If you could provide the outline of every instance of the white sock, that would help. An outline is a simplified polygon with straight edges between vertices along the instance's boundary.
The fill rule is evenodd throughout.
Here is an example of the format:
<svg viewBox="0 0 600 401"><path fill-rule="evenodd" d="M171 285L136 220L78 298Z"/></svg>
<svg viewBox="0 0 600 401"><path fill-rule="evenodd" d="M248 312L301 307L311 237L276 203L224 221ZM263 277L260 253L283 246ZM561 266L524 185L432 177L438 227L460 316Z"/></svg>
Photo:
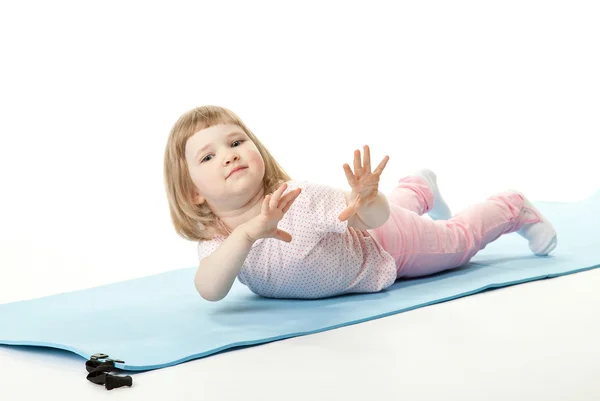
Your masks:
<svg viewBox="0 0 600 401"><path fill-rule="evenodd" d="M431 209L428 213L433 220L449 220L452 216L450 209L442 197L438 188L436 174L432 170L424 168L415 172L414 175L418 176L424 179L427 183L433 195L434 201L433 207Z"/></svg>
<svg viewBox="0 0 600 401"><path fill-rule="evenodd" d="M533 253L539 256L543 256L549 254L557 245L557 235L555 230L551 223L545 218L521 192L517 191L512 191L524 196L524 208L534 210L541 219L541 222L527 224L522 227L517 233L529 241L529 247Z"/></svg>

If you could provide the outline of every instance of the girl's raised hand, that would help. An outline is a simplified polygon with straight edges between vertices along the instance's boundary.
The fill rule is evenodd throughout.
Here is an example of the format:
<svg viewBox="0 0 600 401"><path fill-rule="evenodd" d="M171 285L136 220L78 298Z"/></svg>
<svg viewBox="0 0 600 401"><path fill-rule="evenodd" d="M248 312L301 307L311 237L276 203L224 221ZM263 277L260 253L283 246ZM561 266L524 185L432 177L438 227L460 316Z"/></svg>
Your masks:
<svg viewBox="0 0 600 401"><path fill-rule="evenodd" d="M263 201L262 206L261 213L252 219L243 224L246 234L251 240L255 241L260 238L273 238L287 242L292 242L292 236L288 233L277 228L279 222L301 192L301 188L297 188L282 197L282 193L287 189L287 183L283 183L273 194L266 195Z"/></svg>
<svg viewBox="0 0 600 401"><path fill-rule="evenodd" d="M379 191L378 188L380 177L390 157L386 156L372 173L371 169L370 150L367 144L364 147L364 156L362 165L361 166L360 151L355 149L354 156L354 174L347 163L343 167L349 184L352 189L351 199L353 199L353 203L348 206L338 217L339 221L344 221L348 219L357 212L360 207L370 204L376 199Z"/></svg>

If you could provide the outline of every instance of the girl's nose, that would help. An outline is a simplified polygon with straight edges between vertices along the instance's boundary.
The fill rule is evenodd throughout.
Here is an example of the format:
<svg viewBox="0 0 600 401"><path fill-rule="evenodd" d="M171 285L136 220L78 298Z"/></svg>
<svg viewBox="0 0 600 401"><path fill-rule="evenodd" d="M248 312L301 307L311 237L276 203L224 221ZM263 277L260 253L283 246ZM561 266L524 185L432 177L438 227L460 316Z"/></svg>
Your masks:
<svg viewBox="0 0 600 401"><path fill-rule="evenodd" d="M236 161L239 160L239 155L237 154L234 154L230 155L230 156L226 158L226 162L232 161Z"/></svg>

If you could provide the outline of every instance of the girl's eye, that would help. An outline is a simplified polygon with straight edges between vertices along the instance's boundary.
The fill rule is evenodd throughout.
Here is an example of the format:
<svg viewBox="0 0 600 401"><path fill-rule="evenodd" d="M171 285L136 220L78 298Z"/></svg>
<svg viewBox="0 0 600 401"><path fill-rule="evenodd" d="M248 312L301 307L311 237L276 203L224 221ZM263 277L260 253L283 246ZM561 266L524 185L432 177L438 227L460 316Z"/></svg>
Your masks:
<svg viewBox="0 0 600 401"><path fill-rule="evenodd" d="M211 156L213 155L208 155L204 157L201 161L201 163L207 161L211 159L206 159L210 156ZM232 141L232 145L237 142L239 142L241 146L241 143L245 140L237 140L233 142Z"/></svg>

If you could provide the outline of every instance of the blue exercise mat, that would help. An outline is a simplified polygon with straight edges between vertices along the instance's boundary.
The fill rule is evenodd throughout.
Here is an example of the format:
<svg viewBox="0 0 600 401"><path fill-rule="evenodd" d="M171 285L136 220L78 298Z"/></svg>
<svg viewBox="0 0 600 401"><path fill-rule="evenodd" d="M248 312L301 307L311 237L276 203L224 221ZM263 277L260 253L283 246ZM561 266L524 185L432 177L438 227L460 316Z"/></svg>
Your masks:
<svg viewBox="0 0 600 401"><path fill-rule="evenodd" d="M536 257L529 250L526 241L516 234L506 235L490 245L464 267L425 278L398 282L381 293L348 295L319 300L275 300L258 297L236 281L231 292L223 301L212 303L202 300L195 290L193 282L195 267L183 269L89 289L0 305L0 344L53 347L70 351L88 359L95 353L104 353L125 362L115 364L116 368L132 371L157 369L210 355L229 348L253 345L337 328L473 294L491 288L506 286L588 270L600 266L600 191L595 196L577 203L538 202L537 207L553 222L558 233L558 246L550 257Z"/></svg>

